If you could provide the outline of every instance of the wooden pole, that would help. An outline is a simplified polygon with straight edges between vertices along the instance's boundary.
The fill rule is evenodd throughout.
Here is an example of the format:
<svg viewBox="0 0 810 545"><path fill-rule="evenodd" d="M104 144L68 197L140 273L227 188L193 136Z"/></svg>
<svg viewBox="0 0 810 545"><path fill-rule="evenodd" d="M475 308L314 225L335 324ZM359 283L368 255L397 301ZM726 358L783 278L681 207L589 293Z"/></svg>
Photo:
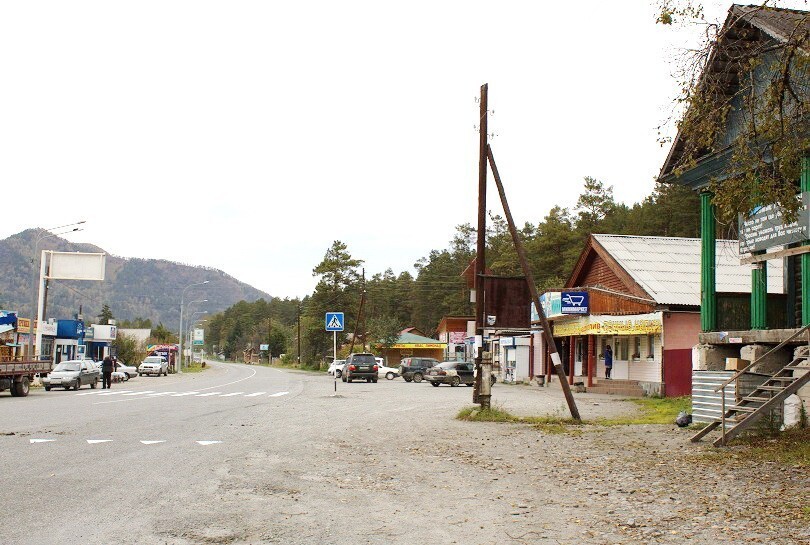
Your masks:
<svg viewBox="0 0 810 545"><path fill-rule="evenodd" d="M488 375L484 378L484 366L482 365L484 328L484 295L483 284L485 268L486 220L487 136L488 84L483 84L480 89L479 116L479 167L478 190L477 243L475 266L475 291L476 295L475 310L475 329L476 339L480 338L482 347L477 350L475 360L476 375L473 396L473 401L480 404L482 409L489 408L491 399L489 379Z"/></svg>
<svg viewBox="0 0 810 545"><path fill-rule="evenodd" d="M593 380L595 372L595 335L588 335L588 355L587 359L588 363L588 375L587 386L592 388L593 384Z"/></svg>
<svg viewBox="0 0 810 545"><path fill-rule="evenodd" d="M552 333L544 313L523 244L518 235L506 197L504 189L495 163L491 147L487 145L487 155L498 190L510 231L533 301L536 306L542 327L544 337L549 348L550 354L555 371L560 380L561 386L572 417L579 422L581 418L563 369L560 357L553 339Z"/></svg>
<svg viewBox="0 0 810 545"><path fill-rule="evenodd" d="M574 382L575 366L575 346L576 338L573 336L569 336L569 366L568 381L571 386Z"/></svg>
<svg viewBox="0 0 810 545"><path fill-rule="evenodd" d="M358 312L357 317L355 322L355 326L350 345L349 354L352 354L354 344L358 331L362 314L365 297L365 280L364 267L362 270L362 287L361 298Z"/></svg>

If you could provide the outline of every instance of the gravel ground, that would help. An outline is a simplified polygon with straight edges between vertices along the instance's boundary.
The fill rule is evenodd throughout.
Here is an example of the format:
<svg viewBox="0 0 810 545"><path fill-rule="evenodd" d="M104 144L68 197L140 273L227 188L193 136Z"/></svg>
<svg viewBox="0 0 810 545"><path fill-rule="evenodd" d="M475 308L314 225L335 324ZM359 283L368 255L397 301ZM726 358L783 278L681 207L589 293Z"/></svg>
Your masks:
<svg viewBox="0 0 810 545"><path fill-rule="evenodd" d="M584 426L574 433L548 434L526 425L464 422L453 419L458 409L470 405L471 389L384 382L377 385L341 385L339 397L313 394L325 390L322 377L304 376L307 424L280 444L257 443L249 455L211 468L220 478L208 491L217 498L216 508L202 509L185 527L163 533L171 543L433 543L490 544L494 543L581 544L694 543L698 544L737 543L810 544L806 507L810 482L806 468L707 459L703 453L715 451L708 443L693 445L687 440L693 431L660 425L608 427ZM563 396L556 389L498 385L493 392L496 403L516 414L566 416ZM633 404L608 396L576 395L583 417L614 416L637 410Z"/></svg>

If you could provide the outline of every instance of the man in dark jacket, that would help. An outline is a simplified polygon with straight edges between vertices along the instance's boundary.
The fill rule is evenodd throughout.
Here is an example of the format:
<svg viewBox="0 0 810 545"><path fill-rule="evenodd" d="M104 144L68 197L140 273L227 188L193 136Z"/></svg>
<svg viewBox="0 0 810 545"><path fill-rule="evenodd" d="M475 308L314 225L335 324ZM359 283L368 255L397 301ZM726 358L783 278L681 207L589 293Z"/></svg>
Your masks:
<svg viewBox="0 0 810 545"><path fill-rule="evenodd" d="M104 358L102 363L103 389L111 388L111 377L113 372L114 364L113 360L109 355Z"/></svg>

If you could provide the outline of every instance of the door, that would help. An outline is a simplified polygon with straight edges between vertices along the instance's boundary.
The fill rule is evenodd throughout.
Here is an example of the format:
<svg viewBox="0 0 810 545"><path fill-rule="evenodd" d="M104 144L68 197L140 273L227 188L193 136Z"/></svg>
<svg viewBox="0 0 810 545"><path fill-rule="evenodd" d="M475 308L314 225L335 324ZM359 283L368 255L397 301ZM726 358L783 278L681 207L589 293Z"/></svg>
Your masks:
<svg viewBox="0 0 810 545"><path fill-rule="evenodd" d="M691 395L692 391L692 349L682 349L664 350L662 365L663 369L664 391L665 397L675 397Z"/></svg>

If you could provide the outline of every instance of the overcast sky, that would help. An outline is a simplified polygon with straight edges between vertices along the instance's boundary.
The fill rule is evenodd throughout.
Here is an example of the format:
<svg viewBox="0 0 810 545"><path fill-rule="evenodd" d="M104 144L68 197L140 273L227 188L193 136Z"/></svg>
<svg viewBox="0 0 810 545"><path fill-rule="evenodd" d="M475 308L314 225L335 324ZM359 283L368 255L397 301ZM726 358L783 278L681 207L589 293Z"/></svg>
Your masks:
<svg viewBox="0 0 810 545"><path fill-rule="evenodd" d="M586 175L613 186L616 199L631 204L649 194L667 150L656 143L658 125L669 116L676 89L671 58L677 48L698 43L696 35L654 25L656 10L647 0L559 2L395 1L104 2L4 2L0 8L0 174L5 190L0 239L34 226L47 228L83 219L87 228L68 239L96 244L115 256L165 259L216 268L275 296L304 296L315 287L312 271L334 239L345 241L354 257L364 260L368 276L390 267L398 274L433 249L445 248L457 224L477 221L477 97L481 83L489 83L491 141L516 221L539 223L554 204L573 207ZM730 3L708 1L709 16L722 18ZM491 186L488 209L501 210Z"/></svg>

